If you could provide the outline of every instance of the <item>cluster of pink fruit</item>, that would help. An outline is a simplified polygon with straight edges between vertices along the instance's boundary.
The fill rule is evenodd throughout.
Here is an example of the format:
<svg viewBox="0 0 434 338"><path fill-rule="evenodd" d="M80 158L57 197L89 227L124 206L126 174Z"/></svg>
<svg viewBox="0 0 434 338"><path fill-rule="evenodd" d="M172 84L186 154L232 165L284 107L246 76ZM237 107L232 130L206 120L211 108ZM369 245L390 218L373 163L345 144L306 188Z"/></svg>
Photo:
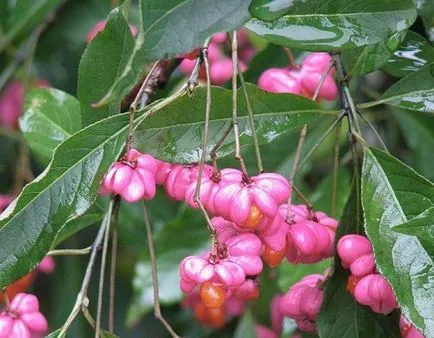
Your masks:
<svg viewBox="0 0 434 338"><path fill-rule="evenodd" d="M254 299L259 296L258 276L263 271L263 261L271 267L277 267L285 256L292 263L313 263L333 255L333 243L338 222L322 212L311 212L305 205L291 205L288 213L287 201L291 192L291 186L284 177L276 173L263 173L256 176L248 177L239 170L228 168L217 171L211 166L204 165L198 195L205 210L213 215L210 226L215 234L211 250L199 256L191 256L184 258L180 265L180 286L183 292L191 295L186 303L195 312L196 316L202 323L220 328L225 321L226 316L234 316L235 312L228 309L228 304ZM194 209L199 207L195 194L200 169L198 165L188 165L172 164L158 160L147 154L143 154L131 148L121 160L113 164L103 179L100 190L104 194L109 193L121 195L126 201L133 202L142 199L151 199L155 196L157 184L164 186L166 193L171 199L185 202Z"/></svg>
<svg viewBox="0 0 434 338"><path fill-rule="evenodd" d="M232 75L232 60L230 56L225 53L225 44L227 44L227 33L218 33L213 36L210 44L208 48L208 57L210 64L210 74L211 82L216 85L221 85L231 79ZM237 35L238 41L238 53L240 66L240 70L243 72L247 70L247 64L255 54L256 50L249 41L248 36L245 30L240 30ZM193 70L195 63L195 59L197 55L198 51L194 51L186 55L182 55L184 58L181 63L179 68L182 73L189 76ZM204 66L203 64L198 77L203 80L206 79L206 75Z"/></svg>
<svg viewBox="0 0 434 338"><path fill-rule="evenodd" d="M399 307L391 286L387 280L376 271L375 263L372 245L366 237L355 234L351 234L341 237L337 244L337 251L341 260L343 268L350 269L351 274L347 283L347 289L351 295L355 298L358 303L368 306L375 312L383 314L388 314ZM422 334L402 316L400 324L402 336L405 338L423 338Z"/></svg>
<svg viewBox="0 0 434 338"><path fill-rule="evenodd" d="M47 321L39 309L39 302L35 295L23 293L18 293L13 299L5 311L0 311L0 338L40 338L44 337L48 327Z"/></svg>
<svg viewBox="0 0 434 338"><path fill-rule="evenodd" d="M350 270L351 274L347 283L347 290L360 304L368 306L375 312L387 315L398 307L396 298L390 285L385 278L376 272L375 263L372 246L367 238L361 235L351 234L342 237L337 244L337 251L343 267ZM293 285L285 295L278 295L274 297L271 306L271 313L274 333L279 334L282 328L282 320L284 316L294 319L299 329L303 331L312 332L316 331L315 321L323 300L322 282L325 280L323 275L307 275L297 283ZM401 315L400 327L403 338L423 338L422 334Z"/></svg>
<svg viewBox="0 0 434 338"><path fill-rule="evenodd" d="M332 59L328 53L319 52L308 54L302 61L300 66L292 68L271 68L262 73L258 81L258 86L264 90L276 93L290 93L311 98L313 97L318 86L319 89L317 99L333 100L337 98L338 89L333 77L334 69L329 67ZM320 87L319 87L323 74L329 71Z"/></svg>

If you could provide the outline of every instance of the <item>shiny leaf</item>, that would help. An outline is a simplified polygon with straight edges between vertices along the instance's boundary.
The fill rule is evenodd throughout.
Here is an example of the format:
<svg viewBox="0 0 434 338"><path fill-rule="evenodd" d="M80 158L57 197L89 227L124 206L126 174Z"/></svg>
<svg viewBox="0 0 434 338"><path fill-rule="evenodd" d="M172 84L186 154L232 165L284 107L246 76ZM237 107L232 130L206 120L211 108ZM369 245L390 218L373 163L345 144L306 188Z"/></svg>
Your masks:
<svg viewBox="0 0 434 338"><path fill-rule="evenodd" d="M186 256L200 254L208 249L210 244L209 233L205 224L202 216L199 212L187 209L178 216L175 220L164 225L163 229L154 236L154 241L157 259L160 297L160 302L165 305L172 304L180 301L182 297L182 293L179 287L179 265L181 260ZM133 299L127 314L127 326L131 327L137 323L140 319L152 309L153 305L153 294L151 270L151 265L147 245L143 245L143 257L136 263L133 281ZM182 240L179 238L182 233Z"/></svg>
<svg viewBox="0 0 434 338"><path fill-rule="evenodd" d="M425 38L414 32L409 31L405 39L398 49L394 52L392 56L382 68L391 75L398 77L403 77L411 74L430 63L434 63L434 48Z"/></svg>
<svg viewBox="0 0 434 338"><path fill-rule="evenodd" d="M372 338L393 337L400 338L399 323L399 315L397 311L387 316L375 313L369 308L358 304L346 289L347 281L350 274L348 270L342 267L339 255L335 254L333 275L325 284L323 304L317 319L317 326L318 332L321 337L347 337ZM353 184L352 193L348 199L336 235L336 241L346 234L356 233L363 234L363 218L359 210L361 209L360 205L360 201L357 201L357 195L354 180Z"/></svg>
<svg viewBox="0 0 434 338"><path fill-rule="evenodd" d="M56 9L61 2L60 0L22 0L18 1L6 1L7 4L5 16L6 22L2 22L3 27L6 31L2 32L2 37L0 40L0 52L10 43L15 39L28 35L29 31L36 25L44 20L49 13Z"/></svg>
<svg viewBox="0 0 434 338"><path fill-rule="evenodd" d="M126 65L134 47L134 39L131 33L130 28L123 15L121 6L113 10L108 17L105 29L96 36L90 43L86 49L82 57L79 68L78 87L78 96L80 103L83 126L86 126L99 120L120 113L121 96L114 100L109 105L96 109L91 107L91 104L95 102L103 96L109 89Z"/></svg>
<svg viewBox="0 0 434 338"><path fill-rule="evenodd" d="M53 249L61 243L79 231L93 224L101 222L104 216L107 209L108 199L100 196L88 210L82 215L78 217L73 219L65 224L61 229L57 235L53 243L52 248Z"/></svg>
<svg viewBox="0 0 434 338"><path fill-rule="evenodd" d="M76 132L81 129L81 120L79 102L72 96L60 90L44 88L30 90L26 97L26 103L23 115L20 120L20 127L28 144L33 151L46 163L50 160L56 146Z"/></svg>
<svg viewBox="0 0 434 338"><path fill-rule="evenodd" d="M385 276L392 286L403 314L421 330L427 337L434 336L434 274L434 262L419 242L416 237L397 233L392 228L398 225L404 223L421 214L426 210L434 206L434 185L409 167L390 155L372 148L365 151L362 173L362 201L365 219L365 226L366 232L373 246L377 267L380 273Z"/></svg>
<svg viewBox="0 0 434 338"><path fill-rule="evenodd" d="M285 0L253 0L251 4L249 9L252 16L260 19L266 21L272 21L279 18L285 14L290 10L292 4L291 1Z"/></svg>
<svg viewBox="0 0 434 338"><path fill-rule="evenodd" d="M364 108L371 107L380 104L388 104L406 109L432 113L434 113L434 63L424 67L400 80L392 86L381 96L380 100L371 102L364 104L360 104L359 107Z"/></svg>
<svg viewBox="0 0 434 338"><path fill-rule="evenodd" d="M144 122L136 131L134 137L134 146L141 150L145 150L159 158L175 162L193 163L199 161L201 152L201 143L206 99L205 88L199 88L192 98L185 96L160 111ZM267 93L252 85L247 87L251 105L255 116L256 132L260 143L269 143L285 132L311 122L317 118L325 115L334 116L334 112L321 110L318 105L306 98L290 94L277 94ZM212 106L208 145L209 152L231 124L232 113L231 109L232 91L215 86L212 90ZM245 101L241 89L238 98L238 112L241 144L245 145L252 142L250 125L248 121ZM234 140L231 132L219 151L219 157L234 152Z"/></svg>
<svg viewBox="0 0 434 338"><path fill-rule="evenodd" d="M394 34L407 28L416 20L416 11L411 0L385 0L381 1L371 0L363 1L343 0L338 2L326 0L303 1L299 0L291 2L289 10L283 17L271 22L267 22L252 18L246 25L247 28L270 41L283 46L299 48L304 50L323 51L349 49L373 44L393 38Z"/></svg>
<svg viewBox="0 0 434 338"><path fill-rule="evenodd" d="M430 160L432 157L432 151L434 148L434 120L432 116L433 115L417 113L410 111L399 109L394 109L393 114L399 125L401 131L405 138L410 149L412 150L411 165L422 174L430 180L434 180L434 172L432 169L432 164Z"/></svg>
<svg viewBox="0 0 434 338"><path fill-rule="evenodd" d="M217 2L213 0L178 0L172 1L150 0L140 0L142 23L134 48L127 63L106 95L100 100L99 104L103 105L123 97L134 85L142 75L145 64L154 60L171 57L179 53L185 53L202 44L213 34L222 31L229 31L237 28L249 19L248 7L250 2L243 0L221 0Z"/></svg>
<svg viewBox="0 0 434 338"><path fill-rule="evenodd" d="M359 76L363 74L369 73L377 70L385 64L404 38L407 31L405 30L395 34L395 35L388 39L375 44L343 51L342 56L345 68L350 76Z"/></svg>
<svg viewBox="0 0 434 338"><path fill-rule="evenodd" d="M426 211L405 223L399 225L392 228L393 231L409 235L416 236L419 240L427 252L434 258L434 207L426 210Z"/></svg>
<svg viewBox="0 0 434 338"><path fill-rule="evenodd" d="M93 202L98 189L100 180L113 161L118 157L123 147L127 132L128 115L124 114L104 120L78 132L58 146L48 167L36 180L26 186L16 200L2 216L0 220L0 287L6 286L33 269L49 250L59 231L65 223L72 220L85 213ZM136 121L144 118L140 115Z"/></svg>

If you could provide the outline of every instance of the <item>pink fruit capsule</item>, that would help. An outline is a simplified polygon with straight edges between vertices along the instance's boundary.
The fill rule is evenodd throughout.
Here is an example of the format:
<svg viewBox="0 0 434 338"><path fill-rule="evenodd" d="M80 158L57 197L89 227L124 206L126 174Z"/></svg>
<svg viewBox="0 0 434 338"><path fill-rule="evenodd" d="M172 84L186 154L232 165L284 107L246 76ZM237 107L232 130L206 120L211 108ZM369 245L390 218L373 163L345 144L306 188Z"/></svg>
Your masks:
<svg viewBox="0 0 434 338"><path fill-rule="evenodd" d="M322 52L315 52L313 53L309 53L303 60L301 65L303 69L304 69L310 72L318 72L322 74L322 73L326 71L332 59L330 55L328 53ZM330 74L333 75L334 71L334 67L330 70Z"/></svg>
<svg viewBox="0 0 434 338"><path fill-rule="evenodd" d="M322 98L328 100L335 100L338 93L338 89L336 84L334 80L329 73L325 78L325 79L320 88L318 94L318 98ZM302 80L302 84L307 92L312 96L313 96L317 88L320 83L322 77L322 73L318 72L304 72Z"/></svg>
<svg viewBox="0 0 434 338"><path fill-rule="evenodd" d="M260 75L258 82L258 86L262 89L269 92L278 93L290 93L298 95L301 95L302 91L302 87L301 80L293 75L288 69L284 68L270 68Z"/></svg>
<svg viewBox="0 0 434 338"><path fill-rule="evenodd" d="M340 238L337 244L337 250L342 262L342 266L347 269L351 263L362 256L368 254L372 254L372 246L369 240L365 236L354 234L350 234L344 236Z"/></svg>

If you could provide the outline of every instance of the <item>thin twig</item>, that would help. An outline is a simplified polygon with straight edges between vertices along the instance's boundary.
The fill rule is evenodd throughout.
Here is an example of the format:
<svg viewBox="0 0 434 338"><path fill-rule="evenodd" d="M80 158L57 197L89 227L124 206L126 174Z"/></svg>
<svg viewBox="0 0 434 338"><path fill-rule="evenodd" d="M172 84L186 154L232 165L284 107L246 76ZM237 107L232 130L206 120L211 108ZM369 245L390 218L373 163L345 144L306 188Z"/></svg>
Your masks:
<svg viewBox="0 0 434 338"><path fill-rule="evenodd" d="M338 123L335 130L335 136L333 154L333 158L332 181L332 186L331 209L331 216L336 218L337 196L338 175L339 167L339 161L340 143L341 123Z"/></svg>
<svg viewBox="0 0 434 338"><path fill-rule="evenodd" d="M146 228L148 244L151 263L152 282L153 286L154 302L154 314L156 318L163 324L172 337L177 338L179 337L162 315L159 297L159 288L158 275L157 262L155 252L153 239L152 234L152 229L147 208L145 203L143 203L144 213L144 219Z"/></svg>
<svg viewBox="0 0 434 338"><path fill-rule="evenodd" d="M66 321L59 332L59 336L65 335L66 332L71 325L83 306L87 307L88 303L87 293L89 286L98 251L100 246L102 242L107 228L110 221L113 208L113 199L109 204L108 208L97 235L92 246L92 250L80 290L77 296L75 304L71 312Z"/></svg>
<svg viewBox="0 0 434 338"><path fill-rule="evenodd" d="M312 211L313 210L313 206L309 201L305 195L294 185L293 184L292 188L296 193L297 195L303 202L306 206L309 213L310 218L313 219L314 217L314 215Z"/></svg>
<svg viewBox="0 0 434 338"><path fill-rule="evenodd" d="M70 256L81 255L85 255L89 254L92 250L92 246L90 246L83 249L64 249L52 250L47 253L47 256Z"/></svg>
<svg viewBox="0 0 434 338"><path fill-rule="evenodd" d="M300 133L300 135L297 146L293 164L289 179L289 182L290 186L293 186L295 176L298 169L298 165L299 163L303 145L306 137L308 124L305 124L302 129ZM287 203L287 220L293 219L292 218L291 206L292 202L292 190L291 188Z"/></svg>
<svg viewBox="0 0 434 338"><path fill-rule="evenodd" d="M105 271L106 263L110 233L111 217L108 221L105 232L103 247L101 262L100 271L99 286L98 290L97 313L96 321L95 338L99 338L101 329L101 321L102 309L103 295L105 275Z"/></svg>
<svg viewBox="0 0 434 338"><path fill-rule="evenodd" d="M129 123L128 130L127 143L126 145L127 151L130 149L132 141L133 128L133 124L136 110L137 110L138 105L141 100L145 90L148 85L149 81L153 75L153 72L156 70L160 63L160 59L153 64L153 65L151 69L142 84L135 98L131 104L130 107Z"/></svg>
<svg viewBox="0 0 434 338"><path fill-rule="evenodd" d="M244 77L240 68L240 64L238 61L238 74L240 79L241 87L242 87L246 103L247 112L248 112L249 123L252 131L252 135L255 152L257 163L257 165L259 173L262 173L264 170L262 160L259 143L256 132L255 124L254 120L253 113L245 82Z"/></svg>
<svg viewBox="0 0 434 338"><path fill-rule="evenodd" d="M350 128L354 130L360 134L360 128L357 117L357 109L349 89L347 75L345 70L343 64L340 53L333 53L332 56L334 63L336 71L337 78L339 82L339 86L341 91L341 99L345 110L348 115L348 120Z"/></svg>
<svg viewBox="0 0 434 338"><path fill-rule="evenodd" d="M237 32L233 30L232 41L232 123L235 141L235 158L239 161L240 167L245 179L249 182L249 176L243 159L241 155L239 131L237 113L237 84L238 62L238 49Z"/></svg>
<svg viewBox="0 0 434 338"><path fill-rule="evenodd" d="M389 153L388 149L385 143L380 135L374 126L364 114L359 111L357 111L358 115L361 116L361 117L371 130L374 134L380 143L383 149L388 153Z"/></svg>
<svg viewBox="0 0 434 338"><path fill-rule="evenodd" d="M334 64L334 62L335 61L331 60L328 66L324 72L323 72L319 82L315 90L314 94L312 98L313 101L316 101L317 98L324 82L327 77L327 76Z"/></svg>
<svg viewBox="0 0 434 338"><path fill-rule="evenodd" d="M204 129L202 141L202 151L199 166L198 176L194 193L194 200L200 208L207 222L208 228L213 237L215 236L215 232L208 214L200 198L200 191L203 173L204 166L206 158L206 151L208 139L209 123L212 102L211 89L210 67L208 57L208 52L207 47L202 48L202 58L204 62L205 66L207 86L206 91L206 101L205 116Z"/></svg>
<svg viewBox="0 0 434 338"><path fill-rule="evenodd" d="M115 205L113 215L112 236L111 259L110 274L109 309L109 332L112 333L114 332L115 312L115 294L116 284L115 286L116 278L116 266L117 260L118 238L118 232L117 228L118 224L120 200L119 199Z"/></svg>
<svg viewBox="0 0 434 338"><path fill-rule="evenodd" d="M284 47L284 50L287 55L288 58L290 63L291 68L298 68L296 61L294 57L290 48Z"/></svg>
<svg viewBox="0 0 434 338"><path fill-rule="evenodd" d="M315 150L321 145L323 141L327 138L331 131L333 131L336 126L342 119L347 114L343 111L337 118L329 127L316 143L309 151L304 157L299 166L298 169L302 168L306 163Z"/></svg>
<svg viewBox="0 0 434 338"><path fill-rule="evenodd" d="M232 122L226 129L221 138L219 139L211 150L210 153L210 158L211 158L214 170L214 174L217 174L218 172L217 161L217 152L225 140L233 129Z"/></svg>

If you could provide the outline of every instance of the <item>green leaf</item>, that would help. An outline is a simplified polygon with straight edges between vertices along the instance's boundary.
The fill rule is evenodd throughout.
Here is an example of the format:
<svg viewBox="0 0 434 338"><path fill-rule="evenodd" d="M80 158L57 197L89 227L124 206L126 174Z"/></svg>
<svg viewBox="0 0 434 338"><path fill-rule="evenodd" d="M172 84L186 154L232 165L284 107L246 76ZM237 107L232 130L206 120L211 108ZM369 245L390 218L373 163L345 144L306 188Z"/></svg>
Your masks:
<svg viewBox="0 0 434 338"><path fill-rule="evenodd" d="M324 298L320 313L317 318L317 328L318 332L321 337L347 337L372 338L393 337L400 338L401 336L399 329L399 315L398 310L387 316L375 313L369 308L358 304L355 300L349 293L346 288L347 281L350 274L348 270L344 269L341 265L339 255L335 254L334 261L334 268L332 277L326 282L324 292ZM360 201L357 201L357 195L355 187L357 179L353 183L352 193L349 197L337 230L336 238L336 242L344 235L350 233L356 233L363 234L363 218L361 214L358 215L360 208Z"/></svg>
<svg viewBox="0 0 434 338"><path fill-rule="evenodd" d="M358 105L361 108L366 108L378 105L379 104L388 104L402 108L430 113L434 113L434 63L428 65L413 73L403 78L392 86L383 94L379 100Z"/></svg>
<svg viewBox="0 0 434 338"><path fill-rule="evenodd" d="M394 109L393 114L396 119L397 120L409 147L412 151L412 159L411 163L414 168L422 173L426 177L432 181L434 178L434 172L431 165L432 151L434 148L434 120L432 115L416 113L415 112L398 109Z"/></svg>
<svg viewBox="0 0 434 338"><path fill-rule="evenodd" d="M382 68L391 75L398 77L403 77L411 74L430 63L434 63L434 47L423 37L415 32L409 31L405 39L398 49L394 52L392 56Z"/></svg>
<svg viewBox="0 0 434 338"><path fill-rule="evenodd" d="M394 232L393 227L408 221L434 206L434 185L409 167L390 155L372 148L365 151L362 173L362 201L365 219L365 230L373 246L377 268L383 276L387 278L394 290L403 314L421 330L427 337L434 336L434 287L434 262L415 237Z"/></svg>
<svg viewBox="0 0 434 338"><path fill-rule="evenodd" d="M233 337L236 338L255 338L257 337L255 332L254 323L255 325L254 319L250 310L248 308L244 313L240 320L236 329Z"/></svg>
<svg viewBox="0 0 434 338"><path fill-rule="evenodd" d="M375 0L358 1L344 0L337 2L325 0L297 1L290 4L289 11L282 17L271 22L267 22L252 18L246 25L247 28L270 41L283 46L299 48L303 50L320 51L331 51L349 49L373 44L390 39L394 40L394 34L404 30L413 24L416 18L416 11L411 0L386 0L379 2Z"/></svg>
<svg viewBox="0 0 434 338"><path fill-rule="evenodd" d="M121 96L117 98L108 105L97 109L91 107L91 104L95 102L103 96L110 88L113 83L125 67L132 52L134 47L134 39L131 33L130 28L122 12L122 6L114 9L109 15L105 29L97 35L87 47L80 62L78 84L78 96L80 103L83 126L86 126L104 118L120 113Z"/></svg>
<svg viewBox="0 0 434 338"><path fill-rule="evenodd" d="M415 236L418 238L422 245L431 257L434 257L434 207L426 210L426 211L405 223L392 227L393 231L409 235Z"/></svg>
<svg viewBox="0 0 434 338"><path fill-rule="evenodd" d="M375 44L343 51L342 56L345 68L349 76L358 76L375 71L385 64L404 38L407 32L406 30L397 33L388 39Z"/></svg>
<svg viewBox="0 0 434 338"><path fill-rule="evenodd" d="M27 95L24 114L20 119L20 127L28 144L33 151L46 163L50 160L53 154L55 147L73 134L81 129L81 120L79 102L72 96L60 90L47 88L32 89Z"/></svg>
<svg viewBox="0 0 434 338"><path fill-rule="evenodd" d="M434 3L430 1L422 0L415 0L418 12L418 13L421 17L425 27L425 30L429 40L434 43Z"/></svg>
<svg viewBox="0 0 434 338"><path fill-rule="evenodd" d="M186 256L200 254L209 249L210 242L207 228L202 216L199 212L189 209L185 209L175 220L164 225L161 231L154 235L154 241L157 261L160 295L160 303L166 305L173 304L180 301L182 297L182 293L179 287L179 265L181 260ZM133 299L127 314L127 326L131 327L135 324L146 314L153 308L153 293L151 271L151 265L147 245L143 247L144 252L143 257L136 263L133 281ZM180 234L182 234L182 240L180 240Z"/></svg>
<svg viewBox="0 0 434 338"><path fill-rule="evenodd" d="M100 223L104 216L107 209L108 202L107 198L98 197L92 206L82 215L78 217L73 219L65 224L61 229L57 235L53 243L52 248L53 249L61 243L79 231L91 225L96 223Z"/></svg>
<svg viewBox="0 0 434 338"><path fill-rule="evenodd" d="M191 163L200 160L202 134L206 100L206 92L204 88L199 88L192 98L185 96L160 111L144 122L136 131L134 137L134 146L139 149L145 150L158 158L175 162ZM255 86L248 84L247 89L254 115L256 130L259 142L265 144L272 141L282 134L311 122L317 118L325 115L334 116L336 112L321 110L317 104L306 98L290 94L276 94L264 92ZM208 150L212 148L231 124L232 111L231 113L232 91L217 87L212 87L212 107L209 131ZM246 145L252 142L251 131L247 116L246 102L240 88L238 96L238 112L241 144ZM232 132L223 144L219 153L220 158L234 151L234 141Z"/></svg>
<svg viewBox="0 0 434 338"><path fill-rule="evenodd" d="M291 1L285 0L253 0L251 4L249 9L252 16L260 19L266 21L272 21L279 18L285 14L290 10L291 6Z"/></svg>
<svg viewBox="0 0 434 338"><path fill-rule="evenodd" d="M46 18L47 14L53 11L62 2L59 0L22 0L18 1L9 1L7 8L7 16L5 17L8 21L4 23L5 32L0 41L0 52L15 39L27 35L31 29Z"/></svg>
<svg viewBox="0 0 434 338"><path fill-rule="evenodd" d="M64 224L85 213L95 198L102 176L122 150L127 133L128 115L122 114L102 121L78 132L58 146L48 167L36 180L26 186L10 208L8 212L3 213L0 222L0 288L10 284L33 269L49 250L57 234ZM135 120L141 120L142 116Z"/></svg>
<svg viewBox="0 0 434 338"><path fill-rule="evenodd" d="M145 63L155 60L170 57L180 53L185 53L204 43L206 39L216 32L229 31L236 29L249 19L248 7L250 2L243 0L221 0L217 3L213 0L177 0L171 1L149 0L140 0L142 23L134 48L126 65L110 89L97 104L104 105L122 97L137 83L142 74Z"/></svg>

